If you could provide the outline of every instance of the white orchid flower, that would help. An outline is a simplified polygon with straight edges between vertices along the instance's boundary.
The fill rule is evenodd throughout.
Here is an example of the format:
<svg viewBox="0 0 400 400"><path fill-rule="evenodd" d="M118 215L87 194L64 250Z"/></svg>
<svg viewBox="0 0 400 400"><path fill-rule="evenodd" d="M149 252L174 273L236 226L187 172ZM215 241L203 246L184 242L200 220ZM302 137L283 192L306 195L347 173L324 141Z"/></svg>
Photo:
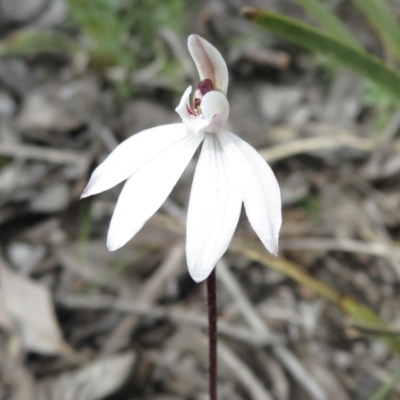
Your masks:
<svg viewBox="0 0 400 400"><path fill-rule="evenodd" d="M226 64L221 55L211 44L197 35L190 35L188 41L189 51L196 65L201 80L191 101L191 86L186 90L176 111L182 119L182 123L160 126L140 132L121 143L93 173L82 197L90 196L109 189L127 179L114 210L108 233L107 246L110 251L117 250L128 242L160 207L168 196L198 148L202 145L191 191L187 219L187 237L186 250L189 273L196 282L205 280L226 251L236 228L243 202L250 223L266 248L273 254L277 255L279 230L281 225L281 202L279 185L270 167L254 148L232 133L222 128L229 115L229 104L226 98L228 83L228 72Z"/></svg>

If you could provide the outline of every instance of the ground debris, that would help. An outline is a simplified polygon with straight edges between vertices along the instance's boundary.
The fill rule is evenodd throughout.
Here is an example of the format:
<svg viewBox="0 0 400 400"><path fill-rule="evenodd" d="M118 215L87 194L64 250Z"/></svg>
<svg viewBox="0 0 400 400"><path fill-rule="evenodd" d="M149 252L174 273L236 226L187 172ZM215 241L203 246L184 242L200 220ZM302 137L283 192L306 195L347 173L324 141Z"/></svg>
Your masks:
<svg viewBox="0 0 400 400"><path fill-rule="evenodd" d="M186 37L161 26L155 44L156 59L151 59L151 52L145 54L143 66L127 71L119 65L109 68L93 64L89 54L98 50L93 39L66 19L66 0L0 0L0 41L26 29L49 29L53 33L65 32L78 47L66 56L50 52L0 57L0 400L207 400L207 321L204 286L193 283L186 270L184 223L197 153L160 211L149 221L130 243L114 253L106 249L107 231L121 186L84 200L78 200L93 170L123 140L144 129L180 121L174 110L186 86L197 84L197 75L185 48ZM238 15L243 0L210 0L198 7L188 5L186 26L221 47L230 71L228 129L255 146L275 172L282 191L283 215L279 259L266 254L243 213L232 245L217 268L220 341L219 400L366 400L399 369L399 359L381 336L398 337L400 330L399 286L400 276L400 118L397 112L366 101L369 89L363 80L346 70L336 69L293 46L257 31ZM329 2L368 48L380 55L379 40L349 2ZM331 301L337 294L369 307L389 324L381 331L357 322ZM325 298L305 283L294 282L278 264L283 261L297 266L334 294ZM304 19L309 19L295 0L256 0L252 4ZM130 31L118 39L128 39L135 58L142 38ZM125 2L112 3L122 13ZM398 398L400 391L397 386L392 399Z"/></svg>

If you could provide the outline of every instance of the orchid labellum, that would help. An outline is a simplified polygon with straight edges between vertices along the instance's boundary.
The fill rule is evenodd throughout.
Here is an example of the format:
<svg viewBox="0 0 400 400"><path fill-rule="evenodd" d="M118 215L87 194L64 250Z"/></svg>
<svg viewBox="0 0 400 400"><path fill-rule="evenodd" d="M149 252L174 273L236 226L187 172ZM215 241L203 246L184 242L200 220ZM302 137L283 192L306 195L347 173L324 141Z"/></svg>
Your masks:
<svg viewBox="0 0 400 400"><path fill-rule="evenodd" d="M192 96L192 86L185 91L176 111L182 119L182 123L165 125L146 130L134 135L119 145L94 172L81 197L86 197L107 190L125 180L125 184L117 202L108 233L107 246L110 251L116 250L127 243L159 208L168 196L198 148L202 145L191 191L187 219L187 239L186 250L189 273L196 282L205 280L227 249L238 223L242 202L251 225L265 246L271 253L276 254L278 249L278 237L281 224L281 203L279 186L271 169L255 149L237 136L222 128L229 115L229 104L226 97L228 85L228 73L226 64L221 55L211 44L197 35L190 35L188 41L189 51L196 65L201 80Z"/></svg>

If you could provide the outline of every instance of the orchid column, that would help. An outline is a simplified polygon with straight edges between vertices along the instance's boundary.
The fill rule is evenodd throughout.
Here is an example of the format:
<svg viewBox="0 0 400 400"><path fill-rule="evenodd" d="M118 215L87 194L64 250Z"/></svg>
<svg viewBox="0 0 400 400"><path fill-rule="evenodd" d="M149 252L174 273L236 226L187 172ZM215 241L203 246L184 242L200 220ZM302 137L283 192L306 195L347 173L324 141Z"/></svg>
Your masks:
<svg viewBox="0 0 400 400"><path fill-rule="evenodd" d="M210 332L210 400L216 400L216 300L214 267L227 249L237 225L242 202L251 225L267 249L275 255L278 250L278 239L281 222L281 203L279 186L271 169L254 148L232 133L222 129L229 115L229 104L226 97L228 85L228 72L226 64L221 55L211 44L197 35L190 35L188 41L188 46L201 80L192 97L192 86L186 90L176 110L182 119L181 123L160 126L140 132L120 144L94 171L82 197L93 195L106 190L126 180L124 187L117 202L108 233L107 246L110 251L117 250L128 242L160 207L170 193L198 147L202 145L191 191L187 219L187 231L186 252L189 274L198 283L210 277L208 288Z"/></svg>

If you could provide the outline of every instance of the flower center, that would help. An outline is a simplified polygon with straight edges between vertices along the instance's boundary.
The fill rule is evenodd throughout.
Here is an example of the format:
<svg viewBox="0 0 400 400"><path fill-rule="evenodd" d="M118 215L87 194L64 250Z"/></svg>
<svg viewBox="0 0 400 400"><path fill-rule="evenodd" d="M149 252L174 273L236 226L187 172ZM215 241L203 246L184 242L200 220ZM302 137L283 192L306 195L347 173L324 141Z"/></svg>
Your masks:
<svg viewBox="0 0 400 400"><path fill-rule="evenodd" d="M212 80L210 79L205 79L199 83L196 90L194 94L194 104L193 102L194 109L196 109L200 107L201 101L204 95L209 92L215 89Z"/></svg>
<svg viewBox="0 0 400 400"><path fill-rule="evenodd" d="M192 115L196 116L202 114L200 105L203 98L205 94L211 91L215 90L214 85L211 79L207 79L203 80L198 84L194 94L193 101L193 107L188 107L188 112Z"/></svg>

